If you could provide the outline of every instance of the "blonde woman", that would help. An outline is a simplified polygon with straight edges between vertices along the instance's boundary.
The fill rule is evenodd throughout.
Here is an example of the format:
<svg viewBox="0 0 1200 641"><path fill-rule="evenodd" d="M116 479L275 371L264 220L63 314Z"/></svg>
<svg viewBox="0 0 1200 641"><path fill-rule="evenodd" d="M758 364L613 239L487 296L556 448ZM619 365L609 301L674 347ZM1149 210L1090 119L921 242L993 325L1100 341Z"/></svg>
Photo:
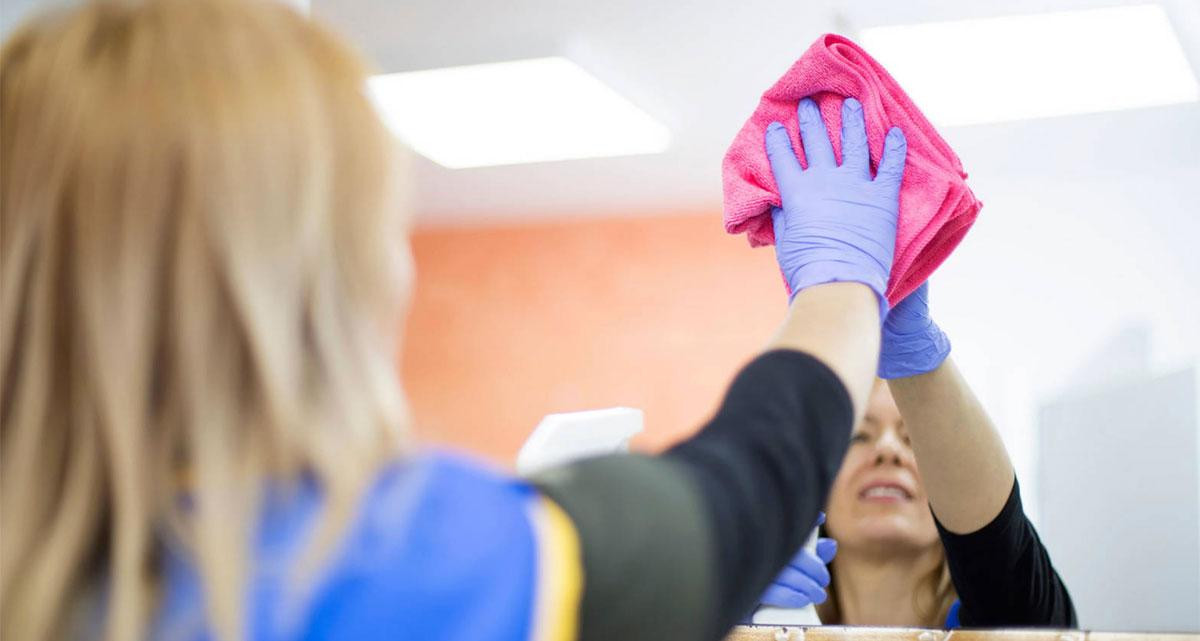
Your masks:
<svg viewBox="0 0 1200 641"><path fill-rule="evenodd" d="M873 180L862 157L847 155L847 167L801 170L778 127L768 132L784 198L777 221L781 264L794 288L792 311L768 350L738 373L718 413L699 433L662 457L614 456L567 467L529 481L512 479L460 457L414 451L393 363L411 276L393 146L364 93L366 70L359 57L326 30L276 2L221 0L126 0L88 3L40 17L14 33L0 53L0 482L0 636L7 640L86 639L718 639L792 554L822 504L868 392L878 351L882 289L890 269L904 147L898 130L889 139L886 161ZM845 135L865 139L861 115L847 114Z"/></svg>

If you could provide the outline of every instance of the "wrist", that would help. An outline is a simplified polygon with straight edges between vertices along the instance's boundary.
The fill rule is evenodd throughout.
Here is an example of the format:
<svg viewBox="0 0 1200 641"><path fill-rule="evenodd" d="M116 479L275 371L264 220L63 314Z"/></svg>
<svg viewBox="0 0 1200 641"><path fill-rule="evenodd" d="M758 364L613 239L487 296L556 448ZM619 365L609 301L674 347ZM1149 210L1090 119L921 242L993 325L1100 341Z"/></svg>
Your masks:
<svg viewBox="0 0 1200 641"><path fill-rule="evenodd" d="M928 373L940 367L950 354L951 346L949 338L930 320L926 326L919 331L904 333L894 332L885 323L881 345L881 355L877 374L881 378L890 380Z"/></svg>
<svg viewBox="0 0 1200 641"><path fill-rule="evenodd" d="M867 269L863 269L855 265L830 261L809 263L786 278L789 288L789 303L793 301L798 293L808 288L831 283L856 283L866 286L874 294L878 304L881 323L888 313L888 303L885 295L887 284L887 276L879 274Z"/></svg>

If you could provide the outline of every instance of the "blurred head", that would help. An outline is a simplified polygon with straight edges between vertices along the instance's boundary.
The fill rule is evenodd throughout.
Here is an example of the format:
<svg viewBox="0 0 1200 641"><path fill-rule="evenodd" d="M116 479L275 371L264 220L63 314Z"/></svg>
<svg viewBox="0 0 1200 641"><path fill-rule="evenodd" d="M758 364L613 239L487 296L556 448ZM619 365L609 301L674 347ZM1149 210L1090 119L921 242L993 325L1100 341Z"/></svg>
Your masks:
<svg viewBox="0 0 1200 641"><path fill-rule="evenodd" d="M833 486L827 507L826 533L838 541L840 558L850 555L883 563L893 560L902 561L924 555L935 554L943 560L930 574L918 578L920 588L914 596L914 609L933 625L940 625L955 597L936 528L903 420L886 383L878 379L870 396L864 417L854 429L849 447ZM830 598L821 609L822 622L843 623L835 588L830 584ZM838 580L839 565L835 557L832 574L834 583Z"/></svg>
<svg viewBox="0 0 1200 641"><path fill-rule="evenodd" d="M838 540L840 549L857 549L867 553L888 555L918 553L940 543L905 426L886 383L877 381L870 396L864 417L852 432L850 445L831 492L827 510L827 528L831 536Z"/></svg>
<svg viewBox="0 0 1200 641"><path fill-rule="evenodd" d="M335 541L373 472L404 444L404 413L394 366L401 313L409 285L409 256L391 178L395 170L392 143L364 93L366 69L359 57L330 33L278 2L222 0L97 1L42 17L14 33L0 53L0 442L4 535L0 541L0 638L40 640L59 634L70 610L89 586L105 592L107 637L132 639L153 607L154 551L168 538L188 547L205 583L210 620L223 639L240 636L244 547L263 478L304 475L317 479L328 500L313 548ZM184 491L191 497L186 513L177 508Z"/></svg>

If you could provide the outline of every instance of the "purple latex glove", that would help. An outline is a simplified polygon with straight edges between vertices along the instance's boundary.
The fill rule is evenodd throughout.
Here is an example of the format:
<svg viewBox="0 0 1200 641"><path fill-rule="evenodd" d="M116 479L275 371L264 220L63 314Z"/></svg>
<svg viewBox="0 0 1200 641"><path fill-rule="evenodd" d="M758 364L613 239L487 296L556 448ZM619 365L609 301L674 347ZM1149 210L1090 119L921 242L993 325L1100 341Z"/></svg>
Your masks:
<svg viewBox="0 0 1200 641"><path fill-rule="evenodd" d="M898 127L888 131L877 177L871 177L869 152L862 106L857 100L847 97L842 106L842 163L839 167L819 109L811 99L805 98L798 105L799 130L809 167L802 169L784 125L776 122L768 126L765 136L766 149L783 205L772 210L777 260L793 296L804 288L830 282L860 282L870 287L880 299L882 319L887 309L885 293L893 261L900 190L906 155L906 140Z"/></svg>
<svg viewBox="0 0 1200 641"><path fill-rule="evenodd" d="M923 283L920 287L900 302L888 314L883 324L880 360L877 373L880 378L889 379L912 376L929 372L937 368L948 357L951 347L948 338L931 319L928 306L928 283Z"/></svg>
<svg viewBox="0 0 1200 641"><path fill-rule="evenodd" d="M836 541L829 538L818 538L815 553L803 548L789 563L766 590L760 600L762 606L789 608L800 608L813 604L823 603L827 597L825 589L830 584L831 576L826 566L831 562L836 553L837 547ZM824 522L825 516L822 512L816 524Z"/></svg>

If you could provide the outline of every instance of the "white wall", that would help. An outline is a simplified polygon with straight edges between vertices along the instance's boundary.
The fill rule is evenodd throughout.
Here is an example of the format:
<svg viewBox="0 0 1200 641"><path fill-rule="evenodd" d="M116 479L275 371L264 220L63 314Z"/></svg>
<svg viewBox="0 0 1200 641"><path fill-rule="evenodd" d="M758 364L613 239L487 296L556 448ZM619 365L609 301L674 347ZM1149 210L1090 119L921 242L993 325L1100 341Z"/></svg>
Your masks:
<svg viewBox="0 0 1200 641"><path fill-rule="evenodd" d="M1082 627L1109 630L1140 631L1200 631L1200 476L1196 455L1200 432L1197 403L1197 370L1192 368L1165 375L1134 378L1067 395L1043 406L1039 414L1041 463L1039 467L1042 513L1041 536L1052 552L1056 567L1070 587Z"/></svg>

